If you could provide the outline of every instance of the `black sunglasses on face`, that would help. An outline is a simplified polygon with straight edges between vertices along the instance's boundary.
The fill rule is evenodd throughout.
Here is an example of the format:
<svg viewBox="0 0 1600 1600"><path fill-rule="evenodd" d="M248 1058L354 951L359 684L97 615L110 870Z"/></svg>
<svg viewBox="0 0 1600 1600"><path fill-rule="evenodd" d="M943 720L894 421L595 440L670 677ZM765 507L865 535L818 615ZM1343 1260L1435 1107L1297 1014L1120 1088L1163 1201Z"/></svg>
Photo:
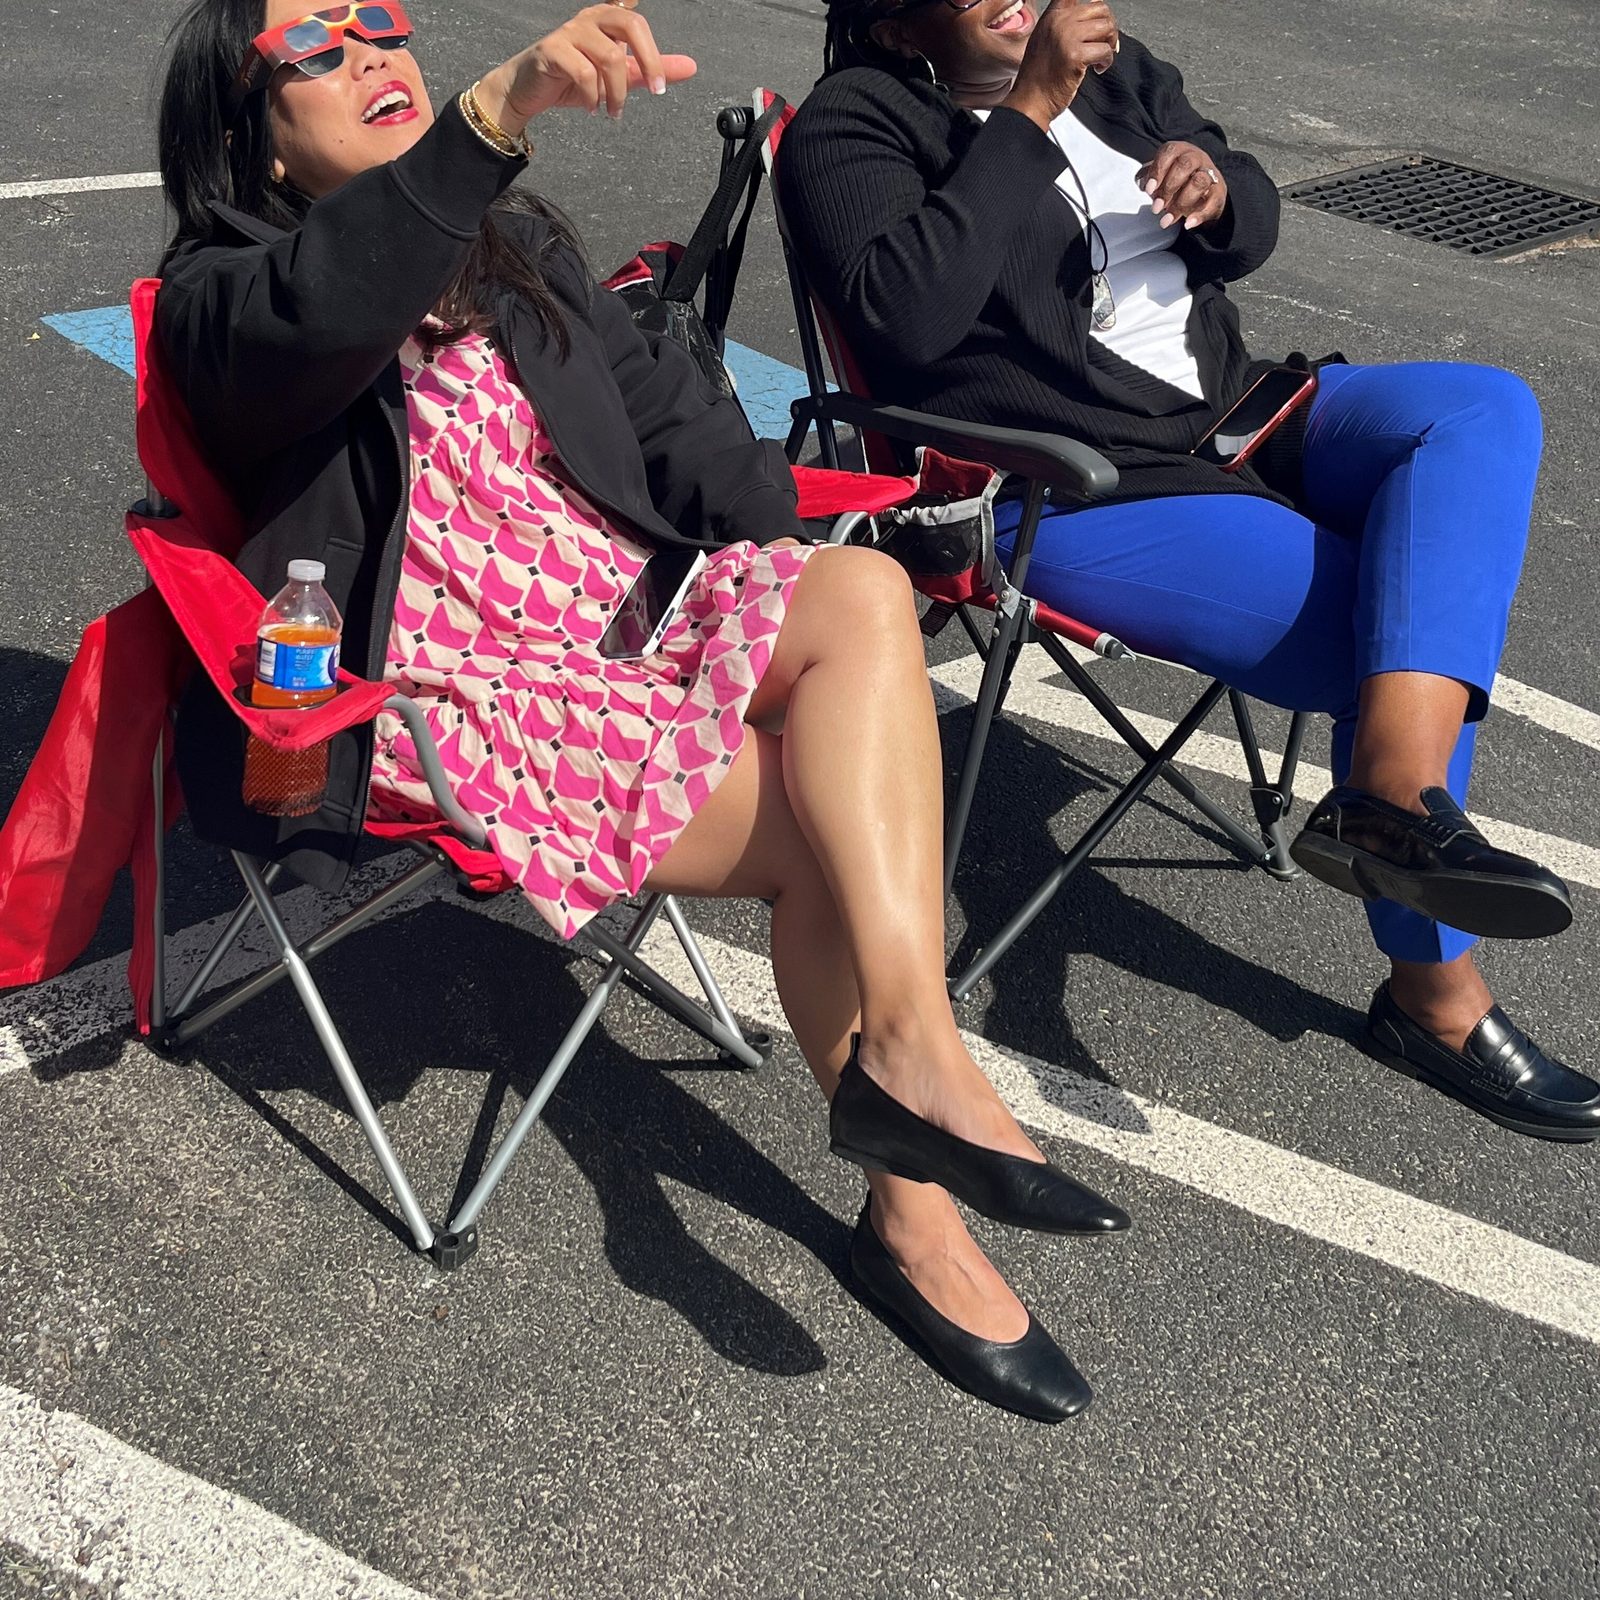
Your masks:
<svg viewBox="0 0 1600 1600"><path fill-rule="evenodd" d="M899 15L937 3L942 3L949 7L955 14L963 14L977 7L984 0L904 0L883 15L890 17Z"/></svg>

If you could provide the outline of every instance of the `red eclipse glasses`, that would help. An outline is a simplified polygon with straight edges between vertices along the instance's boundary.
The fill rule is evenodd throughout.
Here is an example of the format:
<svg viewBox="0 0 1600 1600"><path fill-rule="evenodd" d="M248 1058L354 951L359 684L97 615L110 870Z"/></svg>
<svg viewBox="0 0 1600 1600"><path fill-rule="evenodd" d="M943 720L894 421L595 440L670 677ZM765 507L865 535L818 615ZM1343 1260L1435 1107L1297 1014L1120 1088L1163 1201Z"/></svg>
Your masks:
<svg viewBox="0 0 1600 1600"><path fill-rule="evenodd" d="M388 0L384 3L354 3L324 9L266 31L254 38L234 83L235 109L251 94L266 87L277 68L290 65L309 76L320 76L335 70L344 60L344 35L349 32L379 48L397 49L406 46L413 28L403 6Z"/></svg>

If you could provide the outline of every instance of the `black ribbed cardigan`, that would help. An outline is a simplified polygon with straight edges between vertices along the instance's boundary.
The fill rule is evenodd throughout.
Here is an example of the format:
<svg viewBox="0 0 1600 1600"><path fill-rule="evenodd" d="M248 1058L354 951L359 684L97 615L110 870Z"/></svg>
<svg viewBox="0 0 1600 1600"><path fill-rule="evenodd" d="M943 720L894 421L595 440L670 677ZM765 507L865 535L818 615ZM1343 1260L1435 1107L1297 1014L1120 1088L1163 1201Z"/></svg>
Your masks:
<svg viewBox="0 0 1600 1600"><path fill-rule="evenodd" d="M1255 158L1230 148L1221 129L1189 104L1179 72L1125 34L1114 69L1085 79L1073 110L1106 144L1143 163L1169 140L1186 140L1206 151L1228 182L1228 208L1213 226L1181 232L1174 245L1187 267L1194 302L1187 330L1206 398L1204 402L1123 360L1090 336L1090 256L1076 212L1054 185L1067 164L1061 149L1026 116L1002 106L981 123L933 85L865 66L824 77L804 103L783 140L777 180L786 223L811 287L835 316L876 399L974 421L1066 433L1098 448L1120 467L1119 499L1206 492L1273 494L1253 471L1231 474L1188 454L1220 407L1237 397L1265 363L1252 363L1223 283L1247 276L1267 259L1276 244L1280 205L1274 185ZM1281 430L1262 472L1291 493L1298 474L1299 427Z"/></svg>

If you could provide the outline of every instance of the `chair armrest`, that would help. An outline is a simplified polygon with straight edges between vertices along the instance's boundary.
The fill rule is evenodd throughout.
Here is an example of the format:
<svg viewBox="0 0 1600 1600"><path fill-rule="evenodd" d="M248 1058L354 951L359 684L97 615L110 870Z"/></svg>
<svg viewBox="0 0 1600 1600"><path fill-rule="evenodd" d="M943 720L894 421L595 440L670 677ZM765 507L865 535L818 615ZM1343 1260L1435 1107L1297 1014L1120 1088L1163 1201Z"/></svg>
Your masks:
<svg viewBox="0 0 1600 1600"><path fill-rule="evenodd" d="M408 697L392 693L384 702L381 709L394 713L400 718L411 738L433 801L442 816L473 846L483 849L488 841L483 823L459 805L449 785L431 730L422 709Z"/></svg>
<svg viewBox="0 0 1600 1600"><path fill-rule="evenodd" d="M1088 445L1061 435L992 426L887 405L840 392L796 402L820 422L834 422L985 463L996 468L1087 500L1113 492L1119 481L1116 467Z"/></svg>

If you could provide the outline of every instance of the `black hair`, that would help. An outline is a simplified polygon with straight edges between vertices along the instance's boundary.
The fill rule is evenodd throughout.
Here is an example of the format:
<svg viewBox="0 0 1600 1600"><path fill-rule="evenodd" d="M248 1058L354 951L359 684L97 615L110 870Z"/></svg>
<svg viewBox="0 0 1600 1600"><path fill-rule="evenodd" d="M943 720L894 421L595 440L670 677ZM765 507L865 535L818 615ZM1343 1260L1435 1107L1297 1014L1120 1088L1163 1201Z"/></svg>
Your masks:
<svg viewBox="0 0 1600 1600"><path fill-rule="evenodd" d="M873 23L896 10L895 0L828 0L824 54L823 77L850 67L868 66L900 74L907 71L906 58L879 45L871 39L869 30Z"/></svg>
<svg viewBox="0 0 1600 1600"><path fill-rule="evenodd" d="M252 41L265 27L266 0L193 0L172 30L158 116L159 163L165 195L177 219L167 255L188 241L207 238L215 224L210 205L220 201L273 226L292 230L302 222L312 202L289 184L274 180L272 135L266 93L251 94L234 112L233 81ZM569 222L553 205L525 190L512 189L489 210L464 265L435 310L449 330L445 338L489 330L496 293L509 290L527 302L564 357L569 348L568 332L537 255L515 240L499 219L509 215L539 216L548 223L545 248L565 245L581 255L581 246Z"/></svg>

